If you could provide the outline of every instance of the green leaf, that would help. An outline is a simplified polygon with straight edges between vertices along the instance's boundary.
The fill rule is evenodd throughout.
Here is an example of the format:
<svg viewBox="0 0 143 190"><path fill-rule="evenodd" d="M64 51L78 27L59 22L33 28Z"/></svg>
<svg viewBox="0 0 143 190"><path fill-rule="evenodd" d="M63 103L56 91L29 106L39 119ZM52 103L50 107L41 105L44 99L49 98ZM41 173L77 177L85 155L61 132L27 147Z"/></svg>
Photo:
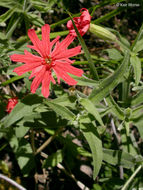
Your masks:
<svg viewBox="0 0 143 190"><path fill-rule="evenodd" d="M96 86L100 83L95 80L90 79L84 76L80 77L74 76L76 75L68 74L72 76L72 78L73 78L78 82L77 85L84 86Z"/></svg>
<svg viewBox="0 0 143 190"><path fill-rule="evenodd" d="M26 127L22 125L21 126L15 127L15 133L17 138L21 138L25 136L25 134L29 131L29 127Z"/></svg>
<svg viewBox="0 0 143 190"><path fill-rule="evenodd" d="M22 18L20 15L21 14L16 14L14 13L11 18L7 28L6 35L7 38L9 39L12 35L18 24Z"/></svg>
<svg viewBox="0 0 143 190"><path fill-rule="evenodd" d="M111 106L111 110L110 108L112 114L116 116L118 119L123 120L124 120L124 111L122 110L121 109L118 105L114 100L110 94L107 98L106 96L106 100L108 104L108 106Z"/></svg>
<svg viewBox="0 0 143 190"><path fill-rule="evenodd" d="M133 51L136 53L141 52L139 51L143 50L143 39L142 39L138 41L137 42L135 46L134 45Z"/></svg>
<svg viewBox="0 0 143 190"><path fill-rule="evenodd" d="M138 33L137 34L137 35L132 45L131 50L133 50L133 49L136 45L138 41L140 41L143 37L143 24L142 24Z"/></svg>
<svg viewBox="0 0 143 190"><path fill-rule="evenodd" d="M108 53L110 59L120 61L123 57L119 51L113 48L112 49L108 49L104 50Z"/></svg>
<svg viewBox="0 0 143 190"><path fill-rule="evenodd" d="M128 121L124 121L122 130L121 130L120 134L121 134L122 150L126 152L130 153L135 156L138 154L139 150L137 149L136 142L133 142L136 140L132 140L134 139L130 137L132 137L132 133L130 131L130 123L132 122Z"/></svg>
<svg viewBox="0 0 143 190"><path fill-rule="evenodd" d="M8 138L11 147L13 150L15 154L16 158L18 162L18 164L21 170L24 175L24 176L28 176L30 172L35 166L34 156L32 150L31 146L30 145L27 141L26 139L22 138L16 138L16 136L14 136L9 140Z"/></svg>
<svg viewBox="0 0 143 190"><path fill-rule="evenodd" d="M30 22L31 22L35 25L39 27L43 26L45 23L42 18L41 18L37 15L35 14L29 13L25 15L28 17L28 18Z"/></svg>
<svg viewBox="0 0 143 190"><path fill-rule="evenodd" d="M5 118L3 122L3 124L5 127L9 127L16 122L25 116L29 115L30 113L31 115L32 110L38 106L39 105L40 105L43 99L44 98L41 98L36 95L29 95L26 97L20 102L16 105L10 114L6 117Z"/></svg>
<svg viewBox="0 0 143 190"><path fill-rule="evenodd" d="M6 43L7 39L5 33L1 32L0 33L0 41L4 41L3 42L5 41L5 46L7 42ZM3 49L4 50L2 47L1 51ZM1 57L3 56L2 54ZM2 69L1 67L0 69Z"/></svg>
<svg viewBox="0 0 143 190"><path fill-rule="evenodd" d="M143 126L142 128L143 124L143 120L140 120L140 121L136 123L135 121L134 124L137 128L139 132L141 138L143 141Z"/></svg>
<svg viewBox="0 0 143 190"><path fill-rule="evenodd" d="M58 150L58 151L49 156L48 157L48 158L44 160L42 167L44 168L53 167L57 166L58 163L62 162L63 158L63 150Z"/></svg>
<svg viewBox="0 0 143 190"><path fill-rule="evenodd" d="M48 2L47 2L40 0L30 0L30 2L35 8L41 12L46 12L51 9L51 7L58 1L56 0L52 0L51 2L48 0Z"/></svg>
<svg viewBox="0 0 143 190"><path fill-rule="evenodd" d="M85 157L92 157L92 154L83 148L76 145L76 149L78 153L79 154Z"/></svg>
<svg viewBox="0 0 143 190"><path fill-rule="evenodd" d="M18 2L14 0L8 1L10 0L1 0L0 2L0 6L8 8L13 8L17 3L18 5Z"/></svg>
<svg viewBox="0 0 143 190"><path fill-rule="evenodd" d="M11 8L13 9L9 9L7 12L0 16L0 23L3 22L7 21L12 15L15 10L15 8Z"/></svg>
<svg viewBox="0 0 143 190"><path fill-rule="evenodd" d="M139 117L142 116L143 106L143 105L139 105L141 106L136 107L132 110L131 119L131 120Z"/></svg>
<svg viewBox="0 0 143 190"><path fill-rule="evenodd" d="M124 80L124 75L126 72L128 66L129 60L129 53L126 51L124 59L122 63L118 69L110 76L102 81L99 85L98 88L95 87L89 97L89 98L93 103L93 101L97 103L99 102L109 94L120 82Z"/></svg>
<svg viewBox="0 0 143 190"><path fill-rule="evenodd" d="M70 96L67 94L65 94L57 98L52 100L52 103L55 103L59 105L69 107L73 109L75 109L76 101L77 100L75 96Z"/></svg>
<svg viewBox="0 0 143 190"><path fill-rule="evenodd" d="M131 105L134 106L139 104L143 102L143 90L142 90L139 92L134 96L133 97L131 101Z"/></svg>
<svg viewBox="0 0 143 190"><path fill-rule="evenodd" d="M119 38L122 44L123 44L127 47L129 48L130 46L130 42L124 37L119 34Z"/></svg>
<svg viewBox="0 0 143 190"><path fill-rule="evenodd" d="M90 147L92 153L93 161L93 166L94 168L93 175L94 180L97 176L101 167L103 156L102 147L102 143L97 132L96 128L91 124L91 125L83 123L81 123L80 126L80 128L88 143Z"/></svg>
<svg viewBox="0 0 143 190"><path fill-rule="evenodd" d="M59 115L66 119L70 121L73 121L75 117L76 117L74 113L72 112L67 108L61 105L51 102L53 101L48 101L46 100L43 102L47 105L54 111Z"/></svg>
<svg viewBox="0 0 143 190"><path fill-rule="evenodd" d="M0 84L3 86L5 86L11 83L13 83L13 82L23 78L28 74L24 75L18 76L15 76L7 80Z"/></svg>
<svg viewBox="0 0 143 190"><path fill-rule="evenodd" d="M102 119L99 113L96 108L93 104L89 99L81 98L80 101L81 105L91 114L92 114L102 127L103 126L104 126Z"/></svg>
<svg viewBox="0 0 143 190"><path fill-rule="evenodd" d="M13 71L15 68L20 66L23 64L13 64L2 68L2 74L4 75L8 74L6 75L12 75L16 76L18 75L14 72ZM2 83L0 84L3 85L6 81Z"/></svg>
<svg viewBox="0 0 143 190"><path fill-rule="evenodd" d="M131 56L130 59L130 61L134 69L134 76L136 85L138 85L140 81L142 72L141 66L141 62L139 58L136 56Z"/></svg>
<svg viewBox="0 0 143 190"><path fill-rule="evenodd" d="M3 173L8 175L9 173L9 168L7 163L5 162L7 161L0 160L0 169Z"/></svg>
<svg viewBox="0 0 143 190"><path fill-rule="evenodd" d="M135 157L133 155L123 151L119 150L103 149L103 160L108 163L113 165L117 165L125 167L123 168L128 168L128 169L132 167L134 167L135 163Z"/></svg>
<svg viewBox="0 0 143 190"><path fill-rule="evenodd" d="M142 115L140 115L134 119L133 122L133 123L137 128L139 132L141 139L143 139L143 126L142 128L143 124L143 119Z"/></svg>

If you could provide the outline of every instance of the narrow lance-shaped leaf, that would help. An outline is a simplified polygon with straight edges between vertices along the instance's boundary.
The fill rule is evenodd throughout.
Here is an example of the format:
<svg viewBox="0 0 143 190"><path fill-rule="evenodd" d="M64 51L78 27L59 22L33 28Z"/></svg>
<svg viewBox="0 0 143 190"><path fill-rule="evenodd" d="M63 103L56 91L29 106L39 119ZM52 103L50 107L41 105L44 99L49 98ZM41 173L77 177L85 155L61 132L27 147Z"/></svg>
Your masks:
<svg viewBox="0 0 143 190"><path fill-rule="evenodd" d="M136 85L138 85L140 81L141 77L141 70L142 72L141 67L141 63L140 59L136 56L131 56L130 59L130 61L134 69L134 76Z"/></svg>
<svg viewBox="0 0 143 190"><path fill-rule="evenodd" d="M48 156L48 158L44 160L42 168L43 167L44 168L53 167L57 166L58 163L62 162L63 158L63 150L59 149L61 150L56 150L58 151L52 154L53 155Z"/></svg>
<svg viewBox="0 0 143 190"><path fill-rule="evenodd" d="M112 165L121 166L123 166L123 168L127 168L128 169L133 167L140 162L142 162L143 161L143 157L139 155L137 156L133 156L132 154L125 152L121 150L119 150L107 149L103 148L103 161L104 161ZM86 157L92 157L92 154L83 148L78 146L75 143L74 145L78 153L79 154Z"/></svg>
<svg viewBox="0 0 143 190"><path fill-rule="evenodd" d="M10 0L1 0L0 2L0 6L3 7L11 9L15 6L18 2L14 0L8 1Z"/></svg>
<svg viewBox="0 0 143 190"><path fill-rule="evenodd" d="M96 108L89 99L81 98L80 101L81 105L91 114L92 114L102 127L103 126L104 126L102 119L99 113Z"/></svg>
<svg viewBox="0 0 143 190"><path fill-rule="evenodd" d="M118 61L122 59L123 57L119 51L113 48L111 49L106 49L105 52L107 52L110 59L117 60Z"/></svg>
<svg viewBox="0 0 143 190"><path fill-rule="evenodd" d="M129 168L134 167L135 163L135 157L133 155L123 151L118 150L104 149L103 150L103 160L108 163L114 165L120 165L124 167L125 168Z"/></svg>
<svg viewBox="0 0 143 190"><path fill-rule="evenodd" d="M138 41L137 42L133 49L134 52L137 53L142 50L143 50L143 39L142 39Z"/></svg>
<svg viewBox="0 0 143 190"><path fill-rule="evenodd" d="M141 26L139 31L132 45L131 50L135 51L135 49L137 48L138 45L137 44L142 38L143 37L143 24ZM136 45L137 45L137 46ZM135 48L136 47L136 48Z"/></svg>
<svg viewBox="0 0 143 190"><path fill-rule="evenodd" d="M16 13L18 14L14 13L11 18L9 23L7 27L6 36L8 39L11 37L18 24L22 18L23 17L19 15L21 14Z"/></svg>
<svg viewBox="0 0 143 190"><path fill-rule="evenodd" d="M97 103L99 102L109 94L120 82L124 80L124 75L126 72L128 66L129 60L129 52L127 51L126 50L124 59L123 61L119 68L110 76L102 81L98 87L99 88L94 88L92 92L89 97L90 100L95 102Z"/></svg>
<svg viewBox="0 0 143 190"><path fill-rule="evenodd" d="M83 134L85 137L90 147L92 153L93 161L93 166L94 168L93 175L94 180L97 176L101 167L103 156L102 147L102 143L100 139L96 129L91 123L90 127L89 124L87 124L81 123L80 126L81 129Z"/></svg>
<svg viewBox="0 0 143 190"><path fill-rule="evenodd" d="M77 85L84 86L92 86L90 87L94 86L94 87L99 85L99 81L93 80L88 78L84 76L80 77L78 77L74 75L70 74L72 77L73 78L78 82Z"/></svg>
<svg viewBox="0 0 143 190"><path fill-rule="evenodd" d="M3 86L5 86L9 84L14 82L15 81L16 81L25 77L25 75L21 75L23 76L15 76L9 79L2 83L0 84Z"/></svg>
<svg viewBox="0 0 143 190"><path fill-rule="evenodd" d="M112 114L116 116L118 119L123 120L124 118L124 113L118 105L114 100L110 94L107 98L106 96L106 100L108 104L108 106L112 106L111 109Z"/></svg>
<svg viewBox="0 0 143 190"><path fill-rule="evenodd" d="M143 117L139 117L135 119L134 118L133 123L137 128L139 132L141 139L143 139L143 126L142 128L143 124Z"/></svg>
<svg viewBox="0 0 143 190"><path fill-rule="evenodd" d="M142 117L143 107L143 105L139 105L141 106L136 107L132 110L131 119L131 120L137 118Z"/></svg>
<svg viewBox="0 0 143 190"><path fill-rule="evenodd" d="M72 112L67 108L61 105L54 103L50 101L44 101L44 103L50 107L51 108L53 108L51 109L57 113L57 114L70 121L73 121L75 117L76 117L74 113Z"/></svg>
<svg viewBox="0 0 143 190"><path fill-rule="evenodd" d="M18 164L24 176L28 176L30 172L34 167L35 169L35 163L33 154L31 146L26 139L22 138L18 138L15 136L13 136L10 141L10 145L13 150L15 155L18 162Z"/></svg>
<svg viewBox="0 0 143 190"><path fill-rule="evenodd" d="M134 96L133 97L131 101L131 105L133 106L138 105L143 102L143 90L142 90Z"/></svg>
<svg viewBox="0 0 143 190"><path fill-rule="evenodd" d="M14 108L10 114L6 117L5 118L3 122L3 124L5 127L9 127L16 122L25 116L26 116L32 113L32 110L38 106L42 102L42 98L41 98L36 95L29 95L23 99L21 103L20 101Z"/></svg>
<svg viewBox="0 0 143 190"><path fill-rule="evenodd" d="M12 15L14 13L15 9L15 7L11 9L10 9L5 13L0 16L0 23L7 21Z"/></svg>
<svg viewBox="0 0 143 190"><path fill-rule="evenodd" d="M132 139L131 137L132 135L130 132L130 123L132 122L128 121L125 121L123 125L123 127L120 133L121 134L121 138L122 146L123 151L130 153L135 156L139 153L139 152L136 146L135 145L134 147L135 143Z"/></svg>

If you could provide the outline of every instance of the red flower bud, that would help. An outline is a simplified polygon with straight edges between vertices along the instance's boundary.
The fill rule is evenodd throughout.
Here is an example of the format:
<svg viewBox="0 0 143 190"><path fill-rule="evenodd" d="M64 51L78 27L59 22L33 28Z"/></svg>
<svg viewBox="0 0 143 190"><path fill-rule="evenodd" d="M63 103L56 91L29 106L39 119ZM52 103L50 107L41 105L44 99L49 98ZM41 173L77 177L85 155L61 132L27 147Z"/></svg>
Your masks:
<svg viewBox="0 0 143 190"><path fill-rule="evenodd" d="M79 11L81 12L81 16L79 17L74 17L73 19L76 26L78 30L82 37L85 33L86 33L90 26L91 17L87 9L85 8L83 8ZM73 24L71 20L70 19L67 23L67 28L68 28L71 35L75 37L77 36L76 32L75 32Z"/></svg>
<svg viewBox="0 0 143 190"><path fill-rule="evenodd" d="M18 98L16 97L14 98L12 98L8 99L8 103L6 109L7 112L10 113L16 105L18 102Z"/></svg>

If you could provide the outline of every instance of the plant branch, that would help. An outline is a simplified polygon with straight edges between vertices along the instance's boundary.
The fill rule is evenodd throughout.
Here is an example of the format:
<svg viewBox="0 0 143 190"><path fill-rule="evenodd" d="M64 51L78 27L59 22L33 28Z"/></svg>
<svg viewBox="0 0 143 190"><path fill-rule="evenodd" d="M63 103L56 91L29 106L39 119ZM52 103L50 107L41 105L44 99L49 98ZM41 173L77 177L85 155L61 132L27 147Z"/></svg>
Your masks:
<svg viewBox="0 0 143 190"><path fill-rule="evenodd" d="M31 145L34 155L36 151L35 145L34 134L34 132L33 127L31 130Z"/></svg>
<svg viewBox="0 0 143 190"><path fill-rule="evenodd" d="M52 140L56 137L59 132L61 132L62 128L60 128L60 129L56 131L54 135L49 137L37 150L35 153L35 155L36 155L41 152L44 148L50 144Z"/></svg>
<svg viewBox="0 0 143 190"><path fill-rule="evenodd" d="M142 165L140 165L131 176L124 185L121 190L126 190L127 187L137 174L141 169L142 167Z"/></svg>
<svg viewBox="0 0 143 190"><path fill-rule="evenodd" d="M0 174L0 178L5 180L6 181L20 190L26 190L26 189L13 180L6 176L2 174Z"/></svg>

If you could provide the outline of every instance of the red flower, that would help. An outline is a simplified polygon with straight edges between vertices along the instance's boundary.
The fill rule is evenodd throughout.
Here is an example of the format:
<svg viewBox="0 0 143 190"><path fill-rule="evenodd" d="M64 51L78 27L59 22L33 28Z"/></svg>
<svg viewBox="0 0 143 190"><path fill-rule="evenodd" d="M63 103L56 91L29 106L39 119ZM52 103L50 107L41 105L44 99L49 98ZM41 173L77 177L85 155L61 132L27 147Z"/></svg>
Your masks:
<svg viewBox="0 0 143 190"><path fill-rule="evenodd" d="M82 8L80 11L81 12L81 16L79 17L77 17L73 18L75 24L78 30L82 37L85 33L86 33L90 26L91 17L87 9L86 8ZM70 19L67 23L67 27L69 30L71 35L75 37L77 36L76 32L75 31L71 20Z"/></svg>
<svg viewBox="0 0 143 190"><path fill-rule="evenodd" d="M24 62L25 64L19 67L14 69L14 70L18 75L22 75L24 73L32 70L32 72L29 78L35 77L32 83L31 88L31 93L35 93L38 87L42 82L42 92L43 96L48 97L49 95L49 89L50 81L52 81L55 85L55 81L52 75L52 71L54 71L57 77L58 83L60 83L60 77L70 85L74 85L78 83L66 73L70 73L77 76L81 76L84 72L80 69L76 68L70 65L74 62L69 59L70 57L78 55L81 51L81 46L78 46L74 48L68 49L67 48L75 38L70 35L68 35L63 41L59 42L59 40L60 36L56 37L53 41L50 42L50 37L49 39L50 31L50 26L46 23L42 28L42 40L39 40L34 30L35 29L32 29L28 30L28 35L31 40L33 44L34 45L29 45L28 47L33 49L37 51L40 55L34 55L29 52L25 49L25 55L23 55L15 54L11 56L11 60L14 61L20 62Z"/></svg>
<svg viewBox="0 0 143 190"><path fill-rule="evenodd" d="M12 98L8 99L8 103L6 107L6 110L9 114L11 112L18 102L18 98L16 97L14 98Z"/></svg>

